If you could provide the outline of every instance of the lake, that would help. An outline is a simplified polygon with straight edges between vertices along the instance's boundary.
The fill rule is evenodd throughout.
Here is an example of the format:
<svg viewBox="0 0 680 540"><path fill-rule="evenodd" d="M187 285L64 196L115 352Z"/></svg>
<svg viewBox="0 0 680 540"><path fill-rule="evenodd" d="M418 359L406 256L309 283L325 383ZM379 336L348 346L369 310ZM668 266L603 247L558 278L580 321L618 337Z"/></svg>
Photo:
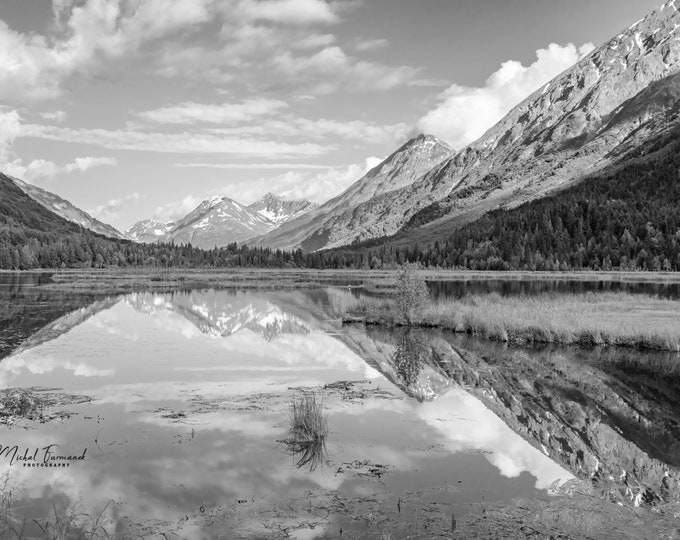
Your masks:
<svg viewBox="0 0 680 540"><path fill-rule="evenodd" d="M509 505L519 499L548 503L578 480L633 507L647 496L663 497L664 476L674 476L680 463L680 374L675 355L552 347L510 347L436 331L411 331L341 325L341 316L356 300L352 292L339 287L277 292L203 290L162 294L146 292L115 296L43 292L31 278L16 279L0 288L4 313L0 330L0 384L24 415L6 416L1 429L0 538L23 525L25 538L42 537L67 523L74 532L105 538L452 538L463 520L483 520L493 505ZM302 447L290 443L291 402L311 393L322 402L329 426L322 444Z"/></svg>

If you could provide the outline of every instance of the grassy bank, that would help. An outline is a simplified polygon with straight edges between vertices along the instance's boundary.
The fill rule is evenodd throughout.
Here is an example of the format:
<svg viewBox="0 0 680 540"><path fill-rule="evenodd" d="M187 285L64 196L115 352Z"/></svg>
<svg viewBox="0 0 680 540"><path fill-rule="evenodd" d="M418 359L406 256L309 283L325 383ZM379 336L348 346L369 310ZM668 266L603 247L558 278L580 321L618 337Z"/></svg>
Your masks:
<svg viewBox="0 0 680 540"><path fill-rule="evenodd" d="M394 302L366 300L346 318L346 322L364 322L372 324L436 327L506 342L525 343L531 342L594 345L608 345L647 349L680 351L680 301L661 299L650 296L621 293L579 294L548 294L535 296L503 297L497 294L473 296L428 303L422 310L411 313L407 320L401 315Z"/></svg>

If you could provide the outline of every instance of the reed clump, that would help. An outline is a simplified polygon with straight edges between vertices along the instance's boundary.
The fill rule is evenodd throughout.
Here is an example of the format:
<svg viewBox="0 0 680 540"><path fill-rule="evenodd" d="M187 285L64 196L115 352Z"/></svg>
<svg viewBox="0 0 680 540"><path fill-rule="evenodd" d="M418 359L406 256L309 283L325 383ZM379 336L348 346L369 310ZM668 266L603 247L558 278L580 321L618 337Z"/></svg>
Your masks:
<svg viewBox="0 0 680 540"><path fill-rule="evenodd" d="M304 392L293 398L290 404L289 413L290 426L286 437L280 441L286 448L287 452L297 458L296 464L297 468L307 468L311 471L315 470L318 465L324 462L326 455L326 441L328 434L328 415L322 398L315 393L309 392Z"/></svg>

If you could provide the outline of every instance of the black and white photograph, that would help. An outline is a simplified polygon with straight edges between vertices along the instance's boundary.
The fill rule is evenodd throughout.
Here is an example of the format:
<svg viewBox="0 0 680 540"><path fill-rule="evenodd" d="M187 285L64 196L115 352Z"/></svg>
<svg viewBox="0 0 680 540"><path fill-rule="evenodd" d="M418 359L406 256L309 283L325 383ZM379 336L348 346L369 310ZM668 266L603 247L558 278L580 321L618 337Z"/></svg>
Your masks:
<svg viewBox="0 0 680 540"><path fill-rule="evenodd" d="M680 540L680 0L440 0L0 0L0 540Z"/></svg>

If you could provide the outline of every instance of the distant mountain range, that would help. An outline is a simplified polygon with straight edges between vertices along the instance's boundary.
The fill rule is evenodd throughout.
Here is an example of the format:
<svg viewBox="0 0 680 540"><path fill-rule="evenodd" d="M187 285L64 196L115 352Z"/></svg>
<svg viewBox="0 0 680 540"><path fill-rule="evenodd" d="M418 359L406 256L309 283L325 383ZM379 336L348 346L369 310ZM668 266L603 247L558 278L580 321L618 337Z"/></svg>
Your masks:
<svg viewBox="0 0 680 540"><path fill-rule="evenodd" d="M126 231L126 236L135 241L147 243L162 242L173 242L177 244L191 244L196 247L207 249L225 246L232 243L243 243L255 237L266 234L281 225L302 215L316 206L308 201L288 201L269 193L253 204L245 206L227 197L214 197L203 202L185 217L173 223L163 223L153 220L140 221Z"/></svg>
<svg viewBox="0 0 680 540"><path fill-rule="evenodd" d="M129 238L138 242L174 242L208 249L236 242L257 246L311 252L384 237L401 246L430 244L449 237L452 232L497 209L511 209L562 190L609 169L624 166L635 152L678 124L677 115L680 108L680 14L672 0L642 20L629 27L524 100L477 141L457 152L433 136L422 135L410 140L344 192L318 207L306 201L286 201L270 193L248 207L226 197L206 200L185 217L172 224L146 220L135 224L123 235L55 195L15 179L14 183L42 206L69 221L112 238Z"/></svg>

